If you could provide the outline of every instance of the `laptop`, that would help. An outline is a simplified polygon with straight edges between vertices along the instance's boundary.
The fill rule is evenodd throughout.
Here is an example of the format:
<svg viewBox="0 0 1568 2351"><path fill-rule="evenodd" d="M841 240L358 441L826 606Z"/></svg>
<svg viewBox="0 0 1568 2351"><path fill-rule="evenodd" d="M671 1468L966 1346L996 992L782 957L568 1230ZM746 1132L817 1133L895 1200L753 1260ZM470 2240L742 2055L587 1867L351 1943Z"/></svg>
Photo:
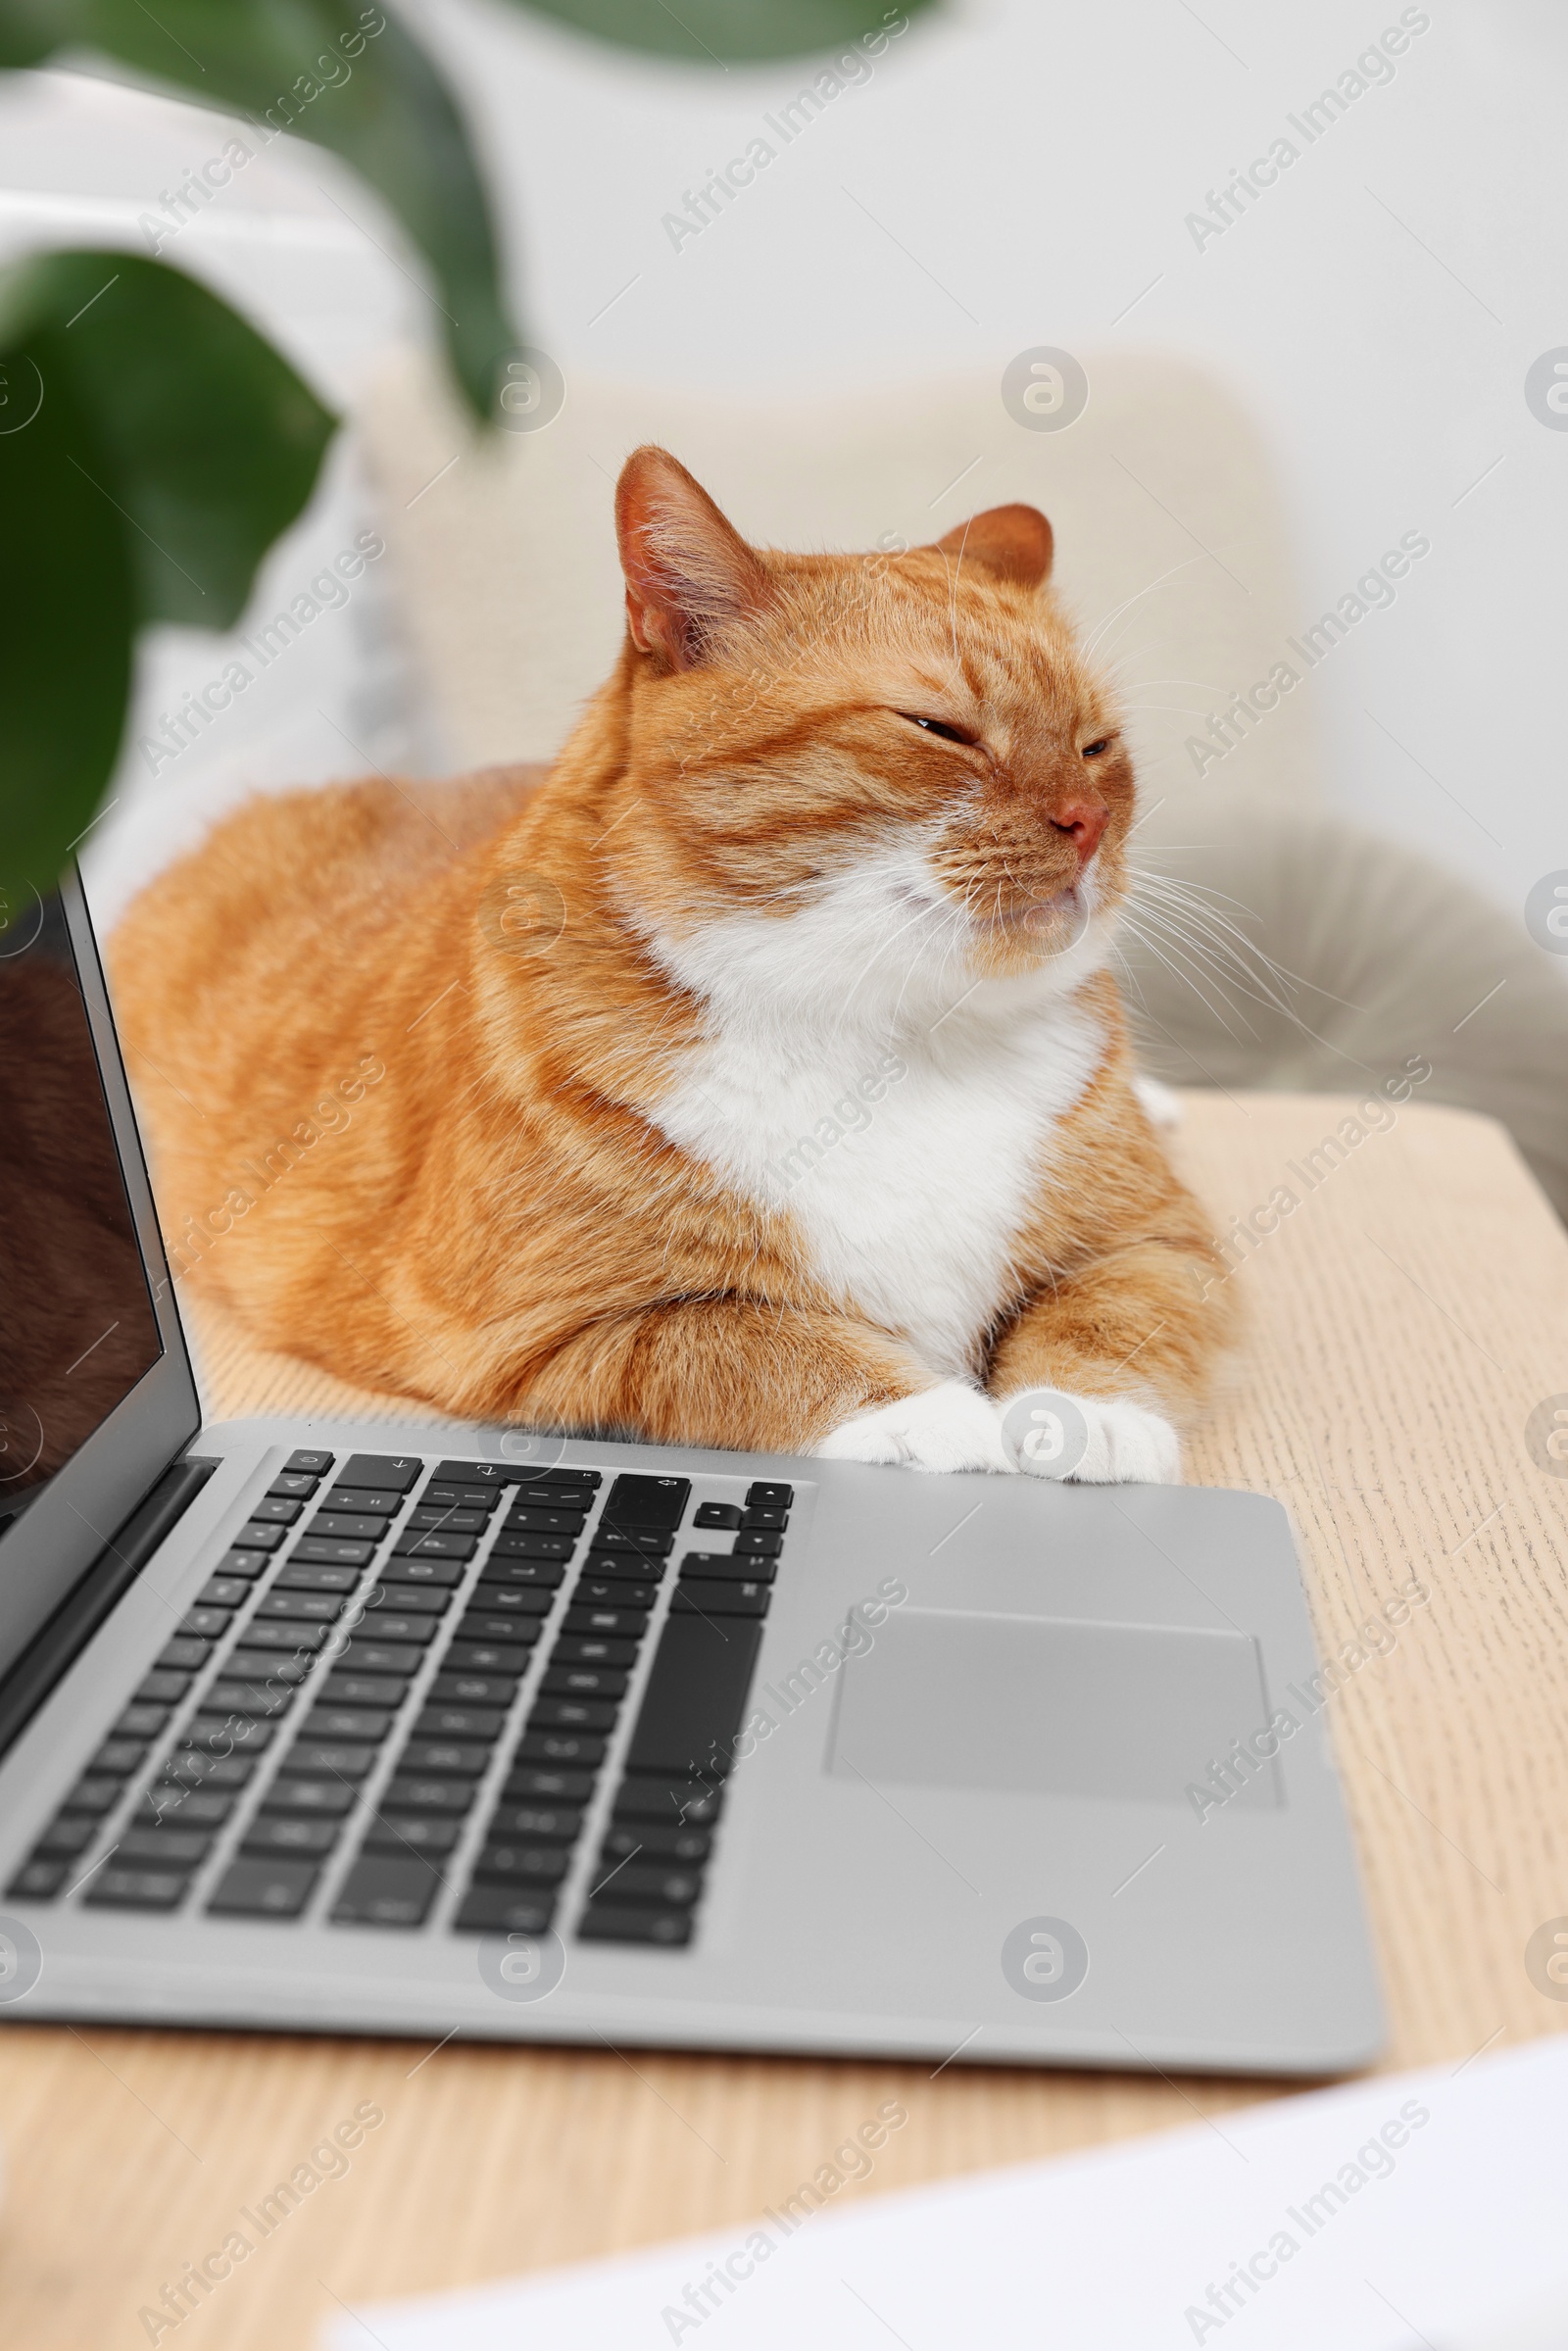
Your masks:
<svg viewBox="0 0 1568 2351"><path fill-rule="evenodd" d="M47 2019L844 2054L948 2062L1317 2074L1362 2065L1380 2046L1380 2003L1307 1614L1286 1513L1259 1494L906 1471L419 1420L254 1419L204 1426L80 882L73 874L0 937L0 2022Z"/></svg>

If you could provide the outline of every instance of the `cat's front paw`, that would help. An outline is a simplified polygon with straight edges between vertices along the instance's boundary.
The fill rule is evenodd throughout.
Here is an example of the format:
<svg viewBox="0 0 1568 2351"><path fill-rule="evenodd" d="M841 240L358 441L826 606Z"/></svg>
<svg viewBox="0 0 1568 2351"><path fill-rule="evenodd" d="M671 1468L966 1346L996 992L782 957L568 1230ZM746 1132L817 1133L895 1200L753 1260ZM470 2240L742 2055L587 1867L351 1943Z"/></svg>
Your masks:
<svg viewBox="0 0 1568 2351"><path fill-rule="evenodd" d="M1086 1483L1181 1484L1182 1478L1180 1440L1169 1420L1130 1399L1082 1396L1045 1389L1030 1389L1005 1399L1001 1408L1003 1439L1012 1462L1026 1474Z"/></svg>
<svg viewBox="0 0 1568 2351"><path fill-rule="evenodd" d="M1010 1473L1018 1467L1005 1446L997 1403L960 1380L947 1380L934 1387L852 1417L815 1446L819 1457L895 1465L936 1472L981 1470Z"/></svg>

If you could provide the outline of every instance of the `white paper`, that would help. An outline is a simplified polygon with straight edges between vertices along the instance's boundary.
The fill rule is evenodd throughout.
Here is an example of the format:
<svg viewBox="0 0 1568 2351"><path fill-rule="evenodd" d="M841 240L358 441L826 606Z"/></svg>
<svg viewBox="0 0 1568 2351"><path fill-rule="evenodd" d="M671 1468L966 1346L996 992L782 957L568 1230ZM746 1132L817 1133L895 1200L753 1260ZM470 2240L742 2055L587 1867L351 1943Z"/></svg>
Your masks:
<svg viewBox="0 0 1568 2351"><path fill-rule="evenodd" d="M1376 2080L1294 2098L1098 2152L814 2212L787 2229L776 2216L657 2250L417 2303L365 2308L364 2322L391 2351L951 2351L1006 2346L1008 2351L1177 2351L1196 2342L1226 2351L1558 2351L1568 2345L1568 2037L1448 2069ZM366 2351L365 2327L342 2318L326 2333L330 2351Z"/></svg>

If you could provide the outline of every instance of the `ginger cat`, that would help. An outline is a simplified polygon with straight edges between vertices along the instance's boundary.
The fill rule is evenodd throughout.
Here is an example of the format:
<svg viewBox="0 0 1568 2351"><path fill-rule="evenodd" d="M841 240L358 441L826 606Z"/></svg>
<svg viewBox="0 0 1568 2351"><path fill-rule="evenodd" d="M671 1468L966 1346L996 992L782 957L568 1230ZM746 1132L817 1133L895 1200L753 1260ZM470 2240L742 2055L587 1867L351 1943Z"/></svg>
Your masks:
<svg viewBox="0 0 1568 2351"><path fill-rule="evenodd" d="M1108 965L1135 787L1113 706L1050 591L1051 525L1026 505L986 512L935 545L879 558L754 550L671 456L647 446L627 461L615 497L628 623L618 662L541 785L519 768L432 789L374 782L253 802L138 899L113 942L117 1004L150 1123L171 1248L270 1346L467 1418L953 1470L1036 1468L1004 1409L1028 1390L1065 1391L1082 1413L1080 1479L1177 1479L1180 1441L1230 1332L1222 1268L1135 1095L1123 1015Z"/></svg>

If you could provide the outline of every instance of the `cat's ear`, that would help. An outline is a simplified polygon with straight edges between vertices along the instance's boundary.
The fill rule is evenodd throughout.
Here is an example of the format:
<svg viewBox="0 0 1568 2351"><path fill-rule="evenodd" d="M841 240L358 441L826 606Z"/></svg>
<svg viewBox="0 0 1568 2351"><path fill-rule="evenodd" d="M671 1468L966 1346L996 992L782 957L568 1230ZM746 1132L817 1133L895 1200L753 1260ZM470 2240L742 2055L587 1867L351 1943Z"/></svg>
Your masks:
<svg viewBox="0 0 1568 2351"><path fill-rule="evenodd" d="M661 652L677 670L697 665L728 628L762 609L770 590L763 564L691 474L663 449L645 444L626 461L616 487L615 515L630 632L639 650Z"/></svg>
<svg viewBox="0 0 1568 2351"><path fill-rule="evenodd" d="M938 549L963 563L976 564L1007 583L1030 588L1038 587L1049 578L1054 555L1054 534L1048 518L1032 506L1017 502L982 512L936 542Z"/></svg>

